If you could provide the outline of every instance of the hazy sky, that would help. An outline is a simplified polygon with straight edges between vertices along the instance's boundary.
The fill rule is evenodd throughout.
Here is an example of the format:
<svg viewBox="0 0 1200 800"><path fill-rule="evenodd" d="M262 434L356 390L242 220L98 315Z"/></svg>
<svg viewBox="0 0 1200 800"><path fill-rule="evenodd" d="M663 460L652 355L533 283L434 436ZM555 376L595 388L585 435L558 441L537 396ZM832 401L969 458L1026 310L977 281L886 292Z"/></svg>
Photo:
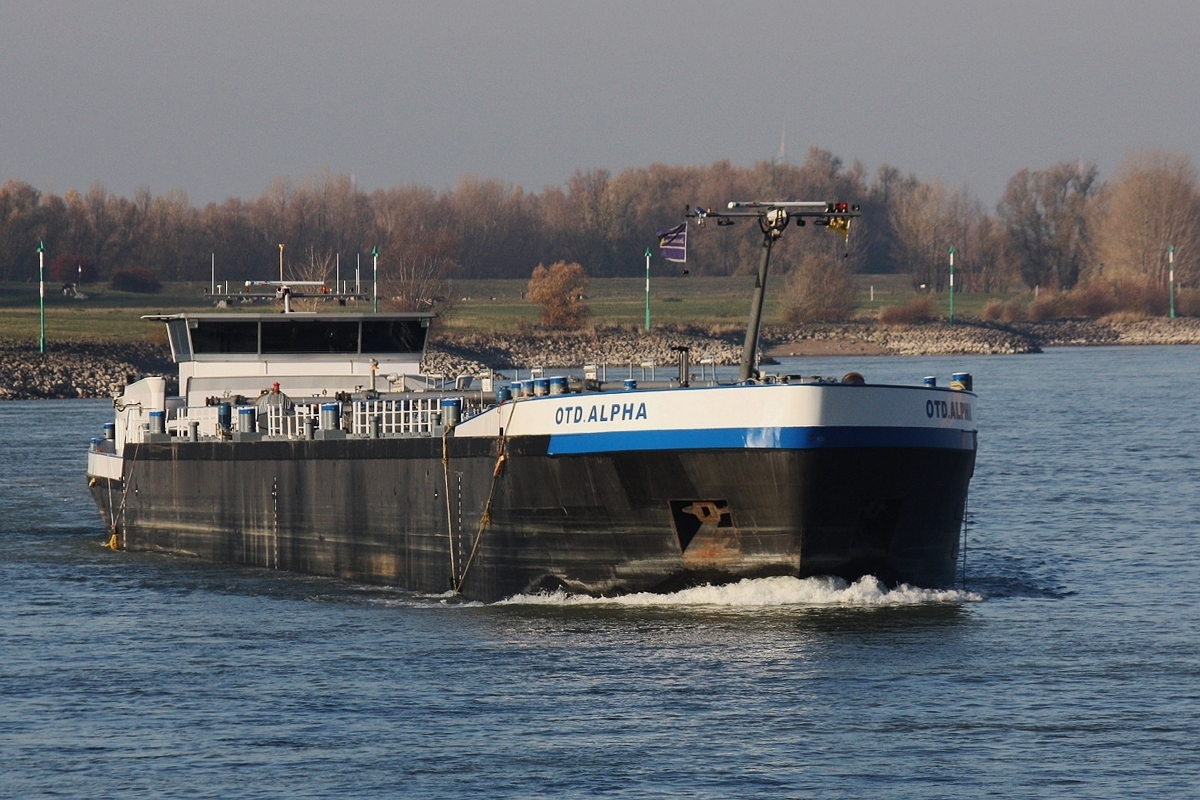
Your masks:
<svg viewBox="0 0 1200 800"><path fill-rule="evenodd" d="M194 204L258 195L278 176L302 177L323 170L352 174L366 191L411 182L449 189L463 173L506 180L533 192L564 182L574 170L729 161L744 166L776 156L785 127L788 158L799 162L810 143L874 170L884 162L923 178L967 185L990 206L1014 172L1078 158L1096 161L1108 179L1127 151L1154 145L1200 157L1200 3L1192 2L931 2L927 0L693 2L571 2L548 0L488 2L365 0L361 2L69 2L0 0L0 181L15 178L56 194L99 182L115 193L186 191Z"/></svg>

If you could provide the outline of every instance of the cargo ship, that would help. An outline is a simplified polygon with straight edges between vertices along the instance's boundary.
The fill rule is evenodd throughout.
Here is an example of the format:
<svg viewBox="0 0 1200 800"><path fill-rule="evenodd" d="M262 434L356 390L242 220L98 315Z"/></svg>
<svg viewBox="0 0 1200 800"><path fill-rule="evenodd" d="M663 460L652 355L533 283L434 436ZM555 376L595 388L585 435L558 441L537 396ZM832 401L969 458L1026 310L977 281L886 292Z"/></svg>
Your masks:
<svg viewBox="0 0 1200 800"><path fill-rule="evenodd" d="M598 365L556 375L534 370L516 382L493 371L447 378L420 374L432 313L182 313L148 317L166 326L179 379L178 396L168 396L166 376L150 376L127 385L114 400L116 416L90 444L87 479L114 548L184 554L212 561L322 575L490 602L519 594L555 590L606 596L757 577L831 575L937 587L953 584L977 438L972 377L959 372L943 387L930 377L910 385L874 385L855 372L839 378L766 374L757 363L758 330L771 246L790 218L837 226L855 214L849 207L831 204L731 204L730 212L759 217L765 248L738 378L696 374L684 349L669 380L609 379ZM723 216L697 209L690 217Z"/></svg>

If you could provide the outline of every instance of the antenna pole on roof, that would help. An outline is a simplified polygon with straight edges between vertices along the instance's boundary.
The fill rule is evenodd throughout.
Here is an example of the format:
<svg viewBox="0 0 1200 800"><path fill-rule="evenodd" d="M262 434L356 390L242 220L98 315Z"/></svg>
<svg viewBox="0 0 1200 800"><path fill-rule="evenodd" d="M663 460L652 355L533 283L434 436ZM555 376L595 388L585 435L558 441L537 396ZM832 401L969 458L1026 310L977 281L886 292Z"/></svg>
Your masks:
<svg viewBox="0 0 1200 800"><path fill-rule="evenodd" d="M848 239L851 218L859 216L859 206L843 202L807 201L752 201L748 202L728 202L727 211L716 211L699 207L685 209L684 218L695 218L699 227L703 227L707 218L714 217L719 227L733 225L738 217L756 218L763 235L763 250L757 276L739 371L739 382L745 382L756 376L757 351L770 258L774 243L779 239L793 216L798 227L806 225L806 218L812 220L814 226L827 228Z"/></svg>
<svg viewBox="0 0 1200 800"><path fill-rule="evenodd" d="M763 251L758 270L751 308L739 370L739 382L747 381L754 375L757 350L765 291L771 253L775 242L780 238L789 221L787 213L781 209L772 209L758 219L763 233Z"/></svg>

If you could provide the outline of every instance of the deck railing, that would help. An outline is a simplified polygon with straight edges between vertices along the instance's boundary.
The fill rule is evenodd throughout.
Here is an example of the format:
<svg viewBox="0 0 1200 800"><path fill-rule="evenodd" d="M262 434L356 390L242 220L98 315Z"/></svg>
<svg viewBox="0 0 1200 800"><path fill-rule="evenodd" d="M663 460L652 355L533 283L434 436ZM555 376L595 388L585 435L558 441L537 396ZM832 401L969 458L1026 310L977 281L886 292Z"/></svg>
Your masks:
<svg viewBox="0 0 1200 800"><path fill-rule="evenodd" d="M318 403L297 403L291 409L287 409L280 405L272 405L267 407L267 418L266 435L294 438L304 438L306 431L307 420L312 419L314 429L319 428L320 415Z"/></svg>
<svg viewBox="0 0 1200 800"><path fill-rule="evenodd" d="M380 421L379 435L398 434L432 434L435 423L435 414L440 413L440 397L427 398L423 397L413 397L398 399L385 399L354 401L352 405L352 433L360 435L370 435L371 418L378 417Z"/></svg>

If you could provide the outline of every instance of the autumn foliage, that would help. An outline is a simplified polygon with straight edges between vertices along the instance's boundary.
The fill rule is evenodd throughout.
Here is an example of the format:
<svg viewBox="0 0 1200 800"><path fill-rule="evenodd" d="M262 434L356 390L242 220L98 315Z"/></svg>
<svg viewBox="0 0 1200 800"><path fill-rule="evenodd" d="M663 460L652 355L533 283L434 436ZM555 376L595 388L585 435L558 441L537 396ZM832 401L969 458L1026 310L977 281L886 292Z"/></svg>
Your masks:
<svg viewBox="0 0 1200 800"><path fill-rule="evenodd" d="M568 263L560 261L553 264L548 268L540 264L534 269L528 285L528 297L530 301L540 306L540 322L547 327L571 330L581 327L588 312L584 299L587 283L587 276L579 263Z"/></svg>

